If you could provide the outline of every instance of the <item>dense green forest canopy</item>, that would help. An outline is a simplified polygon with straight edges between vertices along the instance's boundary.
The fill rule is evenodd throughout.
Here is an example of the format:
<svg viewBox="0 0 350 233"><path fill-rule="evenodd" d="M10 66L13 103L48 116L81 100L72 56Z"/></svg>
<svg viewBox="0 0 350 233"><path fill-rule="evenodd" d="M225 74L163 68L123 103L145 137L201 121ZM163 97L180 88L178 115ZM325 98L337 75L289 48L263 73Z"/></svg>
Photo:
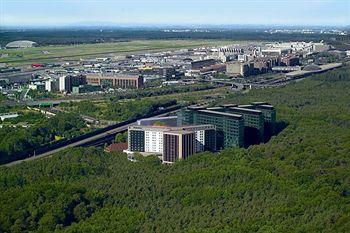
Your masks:
<svg viewBox="0 0 350 233"><path fill-rule="evenodd" d="M30 162L7 168L0 168L0 232L7 232L168 232L350 232L350 69L346 67L323 74L313 76L302 81L282 88L257 90L230 95L225 102L248 103L252 101L266 101L277 107L278 121L284 121L289 125L284 130L265 144L255 145L245 149L230 148L217 154L207 153L198 154L171 166L162 165L156 157L137 157L138 162L129 162L123 154L108 154L99 149L89 148L78 148L65 151L49 158Z"/></svg>
<svg viewBox="0 0 350 233"><path fill-rule="evenodd" d="M81 134L85 132L86 126L83 120L78 116L74 114L59 114L49 119L41 117L33 113L28 114L23 114L17 118L5 120L4 123L10 122L13 123L17 123L17 121L25 119L29 121L36 121L35 125L27 128L7 126L5 123L0 130L0 164L24 158L28 156L28 154L32 152L32 149L54 141L56 136L68 139Z"/></svg>
<svg viewBox="0 0 350 233"><path fill-rule="evenodd" d="M63 28L61 29L42 29L12 30L10 29L0 30L0 45L4 46L11 41L20 40L29 40L37 42L40 45L47 45L58 44L56 45L69 44L96 43L134 40L145 39L145 40L156 39L162 40L167 39L217 39L240 40L254 40L277 41L305 40L310 41L318 41L322 40L336 42L349 41L349 36L342 36L322 34L304 34L298 33L294 34L286 33L276 33L272 34L264 32L267 28L240 29L212 28L207 28L210 30L197 31L171 32L164 32L163 29L146 29L141 28L137 29L127 28L111 28L101 32L101 28L86 29L68 28Z"/></svg>
<svg viewBox="0 0 350 233"><path fill-rule="evenodd" d="M101 104L94 103L90 101L86 100L80 102L62 103L59 106L71 112L77 112L81 114L91 116L100 119L115 121L119 122L122 121L138 118L148 114L153 113L159 109L171 106L176 104L176 100L171 99L167 100L160 99L154 98L156 99L138 99L121 101L113 99L105 101Z"/></svg>

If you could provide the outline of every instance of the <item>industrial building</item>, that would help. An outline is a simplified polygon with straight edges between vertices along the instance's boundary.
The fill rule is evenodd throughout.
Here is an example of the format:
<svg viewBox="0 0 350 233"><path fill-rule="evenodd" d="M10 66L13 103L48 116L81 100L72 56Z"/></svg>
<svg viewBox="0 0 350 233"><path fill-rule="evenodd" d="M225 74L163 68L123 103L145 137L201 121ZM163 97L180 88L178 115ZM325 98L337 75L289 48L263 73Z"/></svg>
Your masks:
<svg viewBox="0 0 350 233"><path fill-rule="evenodd" d="M197 70L198 68L198 70L205 67L211 66L216 64L216 61L213 59L206 59L204 60L192 61L191 64L191 69L193 70Z"/></svg>
<svg viewBox="0 0 350 233"><path fill-rule="evenodd" d="M141 75L137 75L115 74L87 74L86 81L87 79L87 84L92 85L104 86L109 87L114 87L126 89L137 89L142 88L144 87L143 78Z"/></svg>
<svg viewBox="0 0 350 233"><path fill-rule="evenodd" d="M26 48L35 47L39 45L35 42L27 40L19 40L21 41L16 41L10 42L7 44L6 44L5 48L9 49L14 48Z"/></svg>

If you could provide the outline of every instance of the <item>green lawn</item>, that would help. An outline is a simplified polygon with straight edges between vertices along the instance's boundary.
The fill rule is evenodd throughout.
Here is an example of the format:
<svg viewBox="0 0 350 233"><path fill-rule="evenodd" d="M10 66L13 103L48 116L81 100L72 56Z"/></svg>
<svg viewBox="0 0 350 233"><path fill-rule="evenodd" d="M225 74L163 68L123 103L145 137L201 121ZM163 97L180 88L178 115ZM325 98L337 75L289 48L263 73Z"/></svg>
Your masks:
<svg viewBox="0 0 350 233"><path fill-rule="evenodd" d="M107 54L113 54L118 55L123 53L170 49L187 48L209 45L220 45L234 43L231 41L205 40L134 40L136 41L110 43L88 44L57 46L48 46L20 49L7 49L0 50L0 54L8 54L8 57L0 58L0 62L5 62L12 65L26 64L30 64L34 62L48 62L63 59L77 59L85 57L102 55ZM48 51L48 53L43 53L43 51Z"/></svg>

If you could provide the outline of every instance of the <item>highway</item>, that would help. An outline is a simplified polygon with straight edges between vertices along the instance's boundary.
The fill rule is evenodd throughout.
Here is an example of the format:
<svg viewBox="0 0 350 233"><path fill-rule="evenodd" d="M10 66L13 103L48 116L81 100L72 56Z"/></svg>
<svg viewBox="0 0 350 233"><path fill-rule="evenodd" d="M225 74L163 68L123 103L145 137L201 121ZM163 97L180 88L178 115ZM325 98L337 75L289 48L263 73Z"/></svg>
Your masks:
<svg viewBox="0 0 350 233"><path fill-rule="evenodd" d="M128 127L134 124L138 120L134 120L133 122L122 126L117 128L112 129L102 133L100 133L82 140L65 145L56 149L51 150L44 153L29 157L25 159L15 161L5 164L1 165L3 166L10 167L21 163L43 158L51 157L54 154L65 149L73 147L86 146L92 146L97 143L93 143L98 141L98 145L104 138L108 138L119 133L126 131ZM160 117L165 116L178 111L179 110L172 110L172 111L165 113L159 114L151 117Z"/></svg>

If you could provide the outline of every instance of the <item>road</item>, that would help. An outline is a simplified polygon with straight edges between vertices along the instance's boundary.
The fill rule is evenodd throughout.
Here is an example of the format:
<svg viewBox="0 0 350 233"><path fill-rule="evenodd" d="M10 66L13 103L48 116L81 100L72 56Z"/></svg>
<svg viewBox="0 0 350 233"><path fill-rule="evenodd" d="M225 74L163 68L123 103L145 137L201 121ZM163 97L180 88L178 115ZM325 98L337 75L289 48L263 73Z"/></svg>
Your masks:
<svg viewBox="0 0 350 233"><path fill-rule="evenodd" d="M104 133L99 134L83 140L70 144L66 146L61 147L45 153L27 158L22 160L18 160L7 164L2 165L8 167L10 167L19 164L23 162L26 162L38 159L40 158L49 157L54 154L62 150L72 147L77 147L90 142L109 135L111 134L115 134L127 130L128 126L129 126L135 123L132 123L127 125L111 130Z"/></svg>
<svg viewBox="0 0 350 233"><path fill-rule="evenodd" d="M82 140L78 141L58 148L38 155L26 158L26 159L14 161L3 165L2 166L10 167L19 164L23 162L26 162L38 159L43 158L49 157L56 153L60 151L68 148L75 147L83 146L108 136L119 133L124 132L130 126L134 124L138 120L136 120L131 123L111 130L98 134ZM153 116L154 117L160 117L168 115L177 111L179 110L174 110L169 112Z"/></svg>

